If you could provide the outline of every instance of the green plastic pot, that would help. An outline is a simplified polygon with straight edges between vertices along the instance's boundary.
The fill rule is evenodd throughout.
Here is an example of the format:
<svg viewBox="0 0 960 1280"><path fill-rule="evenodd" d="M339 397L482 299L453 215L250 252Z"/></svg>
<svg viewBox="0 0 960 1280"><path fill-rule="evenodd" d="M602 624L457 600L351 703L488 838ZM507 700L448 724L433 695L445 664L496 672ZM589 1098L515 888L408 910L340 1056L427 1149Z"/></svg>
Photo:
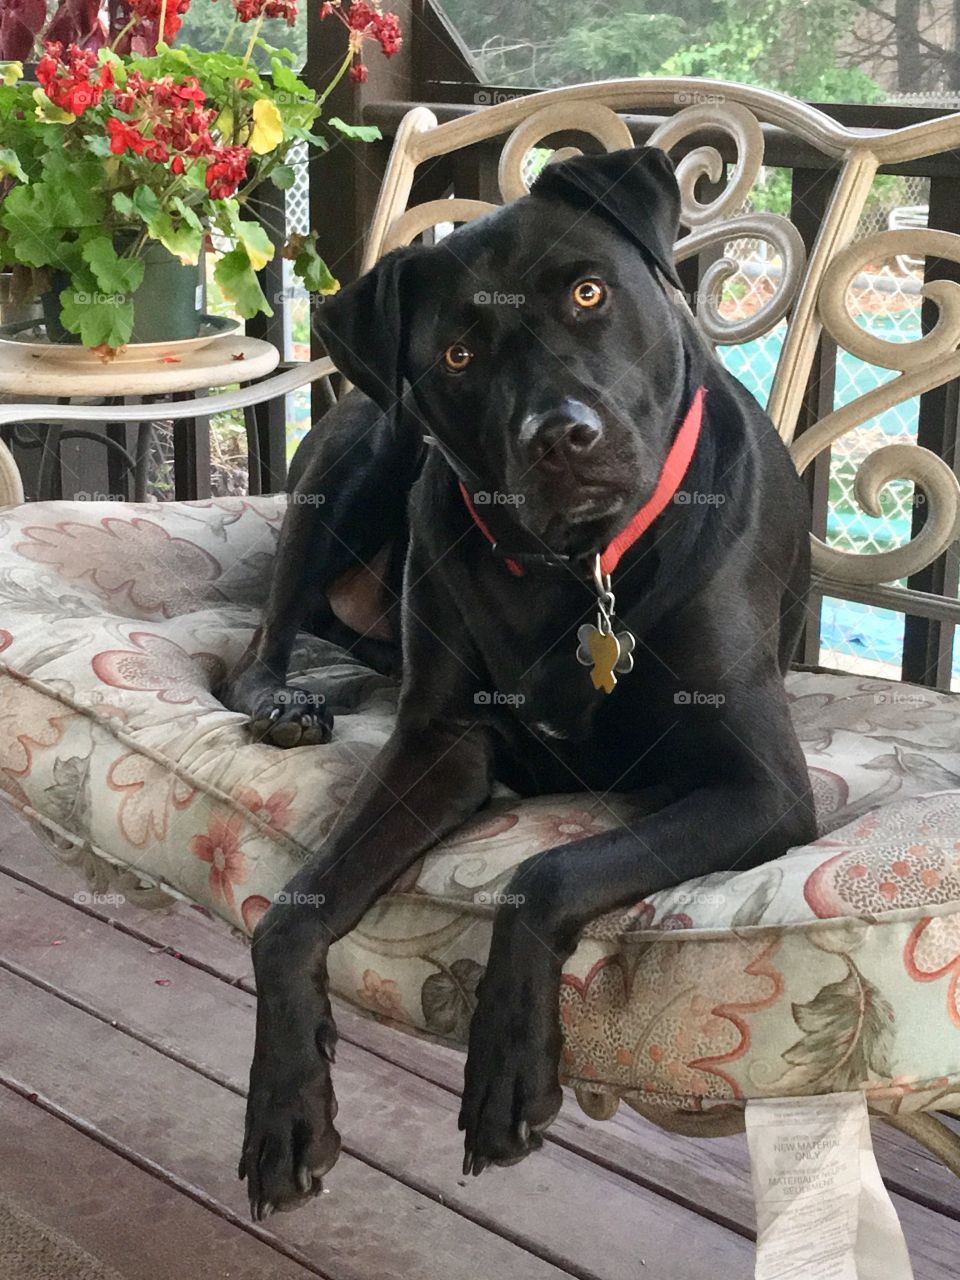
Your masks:
<svg viewBox="0 0 960 1280"><path fill-rule="evenodd" d="M144 245L139 254L144 263L144 276L133 296L134 322L130 343L165 342L191 338L198 336L203 310L203 254L196 265L184 264L155 240ZM80 337L65 330L60 321L60 293L70 285L66 272L53 272L52 287L41 296L47 336L54 343L79 344ZM119 253L128 246L133 233L120 233L114 240Z"/></svg>

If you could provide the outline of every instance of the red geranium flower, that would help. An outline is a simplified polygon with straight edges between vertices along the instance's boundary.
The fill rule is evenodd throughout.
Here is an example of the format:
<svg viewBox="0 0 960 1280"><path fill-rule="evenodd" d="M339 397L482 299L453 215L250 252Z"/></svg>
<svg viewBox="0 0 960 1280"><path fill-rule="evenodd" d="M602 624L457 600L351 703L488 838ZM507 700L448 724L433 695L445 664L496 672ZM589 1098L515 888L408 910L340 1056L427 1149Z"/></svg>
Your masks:
<svg viewBox="0 0 960 1280"><path fill-rule="evenodd" d="M115 117L110 117L107 122L107 126L110 137L110 152L115 155L123 155L130 149L136 154L142 154L146 147L146 142L137 129Z"/></svg>
<svg viewBox="0 0 960 1280"><path fill-rule="evenodd" d="M292 0L233 0L234 6L241 21L246 23L261 17L284 19L290 26L294 25L297 15L297 4Z"/></svg>
<svg viewBox="0 0 960 1280"><path fill-rule="evenodd" d="M67 60L63 59L63 45L57 41L45 45L46 53L37 66L37 78L48 98L57 106L75 116L81 116L88 108L99 104L105 90L114 87L113 67L107 62L99 67L99 76L94 82L90 76L97 67L97 55L92 51L85 51L74 44L69 45Z"/></svg>
<svg viewBox="0 0 960 1280"><path fill-rule="evenodd" d="M159 164L170 162L171 171L181 175L187 167L184 158L213 158L217 150L211 131L217 111L201 107L206 98L195 77L188 77L180 84L168 76L154 81L147 80L138 72L131 72L123 90L113 93L113 103L116 109L133 118L126 122L112 117L107 123L112 154L123 155L129 150Z"/></svg>
<svg viewBox="0 0 960 1280"><path fill-rule="evenodd" d="M206 170L205 181L211 199L226 199L232 197L245 177L247 164L251 153L249 148L240 146L236 147L225 146L216 148L213 153L213 157Z"/></svg>
<svg viewBox="0 0 960 1280"><path fill-rule="evenodd" d="M386 57L393 57L402 45L402 36L397 14L382 12L379 5L367 3L363 0L353 0L347 7L339 0L331 0L321 6L320 17L325 18L333 14L347 27L350 33L350 47L356 59L350 73L353 80L362 83L367 79L367 70L362 61L362 46L368 40L372 39L377 41Z"/></svg>
<svg viewBox="0 0 960 1280"><path fill-rule="evenodd" d="M166 0L166 4L163 33L157 33L165 42L170 43L182 26L181 16L189 9L190 0ZM128 0L129 10L143 22L158 25L163 4L161 0Z"/></svg>

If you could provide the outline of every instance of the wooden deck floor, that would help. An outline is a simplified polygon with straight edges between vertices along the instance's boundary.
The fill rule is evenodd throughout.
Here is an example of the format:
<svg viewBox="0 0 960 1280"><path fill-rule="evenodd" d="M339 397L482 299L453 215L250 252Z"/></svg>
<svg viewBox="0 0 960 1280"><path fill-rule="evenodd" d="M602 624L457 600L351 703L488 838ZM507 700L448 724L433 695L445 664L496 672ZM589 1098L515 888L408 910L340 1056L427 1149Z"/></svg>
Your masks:
<svg viewBox="0 0 960 1280"><path fill-rule="evenodd" d="M478 1280L748 1280L753 1273L753 1211L744 1139L700 1141L665 1134L623 1108L613 1122L593 1124L569 1102L542 1152L512 1169L463 1179L456 1117L462 1058L341 1008L337 1082L345 1153L316 1204L258 1227L248 1220L243 1189L235 1176L255 1007L248 949L200 912L181 906L164 913L75 901L82 884L0 803L0 1194L130 1280L307 1280ZM960 1270L960 1182L906 1138L880 1125L875 1134L880 1163L901 1215L918 1280L954 1280Z"/></svg>

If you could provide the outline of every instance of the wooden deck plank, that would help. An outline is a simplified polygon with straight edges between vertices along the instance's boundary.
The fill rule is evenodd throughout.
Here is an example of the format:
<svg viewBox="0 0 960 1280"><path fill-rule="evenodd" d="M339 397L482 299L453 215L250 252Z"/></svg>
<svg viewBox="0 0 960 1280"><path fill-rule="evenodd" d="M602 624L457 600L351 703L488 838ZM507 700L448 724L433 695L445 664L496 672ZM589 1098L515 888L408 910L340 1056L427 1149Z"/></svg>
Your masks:
<svg viewBox="0 0 960 1280"><path fill-rule="evenodd" d="M635 1273L639 1234L646 1251L657 1259L653 1276L689 1277L707 1249L729 1277L749 1275L753 1250L747 1241L556 1145L524 1164L474 1180L460 1178L461 1139L456 1127L457 1099L437 1086L403 1072L351 1044L340 1045L337 1078L342 1128L349 1150L359 1158L538 1254L585 1276L628 1277ZM7 880L0 882L0 908L7 923L0 953L23 972L175 1056L178 1061L193 1063L239 1093L244 1085L253 1033L254 999L249 993L223 984L165 954L151 955L146 946L24 886Z"/></svg>
<svg viewBox="0 0 960 1280"><path fill-rule="evenodd" d="M571 1100L550 1132L549 1141L615 1169L683 1205L695 1206L718 1222L743 1232L753 1232L755 1221L746 1142L742 1137L710 1140L690 1138L661 1130L622 1106L614 1120L600 1124L586 1118ZM253 990L248 946L220 923L179 903L168 912L147 911L126 903L115 906L86 906L82 909L98 919L110 919L137 936L180 952L187 960ZM462 1082L462 1052L383 1025L337 1000L335 1004L342 1038L458 1095ZM874 1122L874 1142L880 1167L888 1187L906 1198L960 1221L960 1183L934 1156L905 1135L878 1121ZM0 821L0 866L69 902L81 884L76 872L60 863L18 817L22 839L6 849Z"/></svg>
<svg viewBox="0 0 960 1280"><path fill-rule="evenodd" d="M396 1067L380 1057L378 1066L360 1060L353 1047L342 1046L340 1067L349 1071L349 1078L339 1080L344 1109L344 1123L353 1142L362 1150L378 1151L381 1167L409 1179L409 1150L417 1149L420 1164L442 1164L449 1152L431 1150L433 1135L438 1129L436 1093L419 1093L407 1079L398 1091ZM935 1280L955 1274L955 1261L960 1245L956 1226L907 1201L897 1201L917 1270L918 1280ZM742 1140L730 1139L699 1143L688 1139L675 1140L686 1144L691 1160L704 1149L725 1151L729 1164L719 1157L710 1175L714 1187L723 1186L731 1200L742 1193L741 1214L745 1221L752 1218ZM69 974L68 953L32 936L27 941L29 956L55 958L55 968L47 975L62 983ZM463 1203L466 1210L511 1231L510 1209L515 1207L516 1197L511 1193L509 1205ZM630 1134L629 1153L639 1163L649 1158L646 1137L656 1131L625 1112L625 1127L639 1125L639 1132ZM151 957L150 964L168 966L171 972L213 989L215 984L208 978L181 965L169 955ZM596 1202L596 1191L585 1188L583 1194L561 1202L569 1222L579 1222L578 1214ZM433 1051L433 1047L359 1019L385 1037L387 1049L397 1041ZM432 1177L413 1182L429 1193L449 1196L448 1203L457 1203L456 1193ZM212 1014L204 1011L198 1020L202 1035L222 1044L226 1040L211 1020ZM153 1035L164 1029L155 1009L146 1019L146 1030ZM448 1071L458 1068L459 1055L447 1050L443 1054ZM130 963L127 959L109 966L111 971L130 975ZM456 1104L449 1090L447 1104L450 1132ZM234 1001L248 998L246 993L227 987L226 992ZM384 1143L384 1135L397 1135L397 1150ZM3 903L4 919L14 919L9 903ZM70 906L57 904L70 925ZM83 928L95 930L100 926L83 918ZM198 995L190 995L190 1008L198 1007ZM360 1063L362 1070L362 1085L354 1077ZM411 1124L411 1111L419 1112L419 1122ZM21 895L30 895L23 886L14 886ZM168 1043L171 1051L179 1051L175 1040ZM111 935L110 942L119 941L124 935ZM370 1106L370 1098L387 1101ZM470 1185L481 1189L486 1179ZM550 1204L559 1203L551 1191ZM424 1147L424 1132L431 1135ZM519 1169L534 1167L530 1162ZM698 1274L694 1269L683 1274Z"/></svg>
<svg viewBox="0 0 960 1280"><path fill-rule="evenodd" d="M336 1181L312 1209L272 1219L268 1229L248 1222L243 1188L235 1176L237 1136L242 1130L244 1101L234 1093L13 974L0 971L0 1001L7 1014L0 1025L0 1072L18 1092L37 1095L44 1106L71 1118L106 1145L148 1165L178 1190L221 1212L229 1221L263 1238L272 1238L295 1258L334 1280L476 1280L477 1273L509 1276L524 1280L562 1280L571 1274L490 1233L348 1155L340 1159Z"/></svg>
<svg viewBox="0 0 960 1280"><path fill-rule="evenodd" d="M169 1186L17 1094L0 1087L0 1165L6 1172L3 1193L25 1212L69 1239L129 1280L184 1280L184 1276L219 1280L312 1280L318 1274L276 1252L272 1247L187 1198L171 1193Z"/></svg>
<svg viewBox="0 0 960 1280"><path fill-rule="evenodd" d="M26 822L0 796L0 869L40 886L53 895L70 902L101 920L115 919L123 923L124 928L158 946L168 946L189 956L197 963L230 981L253 978L249 946L231 934L224 922L213 918L206 911L178 901L169 908L149 909L138 907L131 902L113 904L79 903L76 896L89 892L80 871L61 862Z"/></svg>

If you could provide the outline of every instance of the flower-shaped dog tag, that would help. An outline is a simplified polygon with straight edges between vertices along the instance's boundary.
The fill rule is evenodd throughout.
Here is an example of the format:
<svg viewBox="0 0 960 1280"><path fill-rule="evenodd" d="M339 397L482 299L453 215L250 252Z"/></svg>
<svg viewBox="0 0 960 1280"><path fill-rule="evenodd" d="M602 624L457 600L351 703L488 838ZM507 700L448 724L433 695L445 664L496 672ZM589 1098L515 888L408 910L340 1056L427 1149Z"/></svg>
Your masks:
<svg viewBox="0 0 960 1280"><path fill-rule="evenodd" d="M634 635L625 630L618 634L603 630L590 624L585 624L578 629L579 646L576 659L583 665L591 667L591 679L595 688L610 694L617 684L617 674L628 674L633 668Z"/></svg>

